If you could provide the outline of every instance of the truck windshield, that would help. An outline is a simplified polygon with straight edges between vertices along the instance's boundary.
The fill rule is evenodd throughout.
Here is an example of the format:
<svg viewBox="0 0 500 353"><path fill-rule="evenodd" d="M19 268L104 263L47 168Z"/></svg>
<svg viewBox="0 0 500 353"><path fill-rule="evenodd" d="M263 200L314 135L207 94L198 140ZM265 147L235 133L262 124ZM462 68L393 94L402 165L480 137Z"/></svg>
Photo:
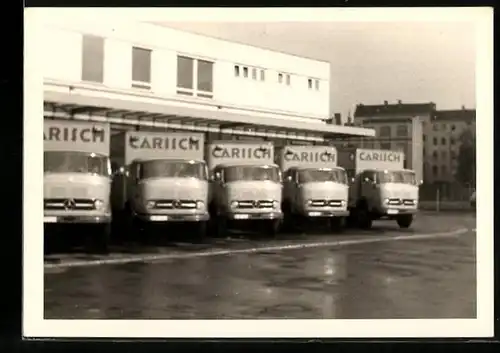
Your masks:
<svg viewBox="0 0 500 353"><path fill-rule="evenodd" d="M46 151L44 154L44 173L84 173L105 176L111 176L111 169L108 157L91 153L71 151Z"/></svg>
<svg viewBox="0 0 500 353"><path fill-rule="evenodd" d="M232 166L224 168L224 174L225 182L242 181L267 181L280 182L280 173L278 168L273 166Z"/></svg>
<svg viewBox="0 0 500 353"><path fill-rule="evenodd" d="M335 182L345 184L347 183L347 179L346 172L340 169L303 169L298 171L298 179L299 183L318 182Z"/></svg>
<svg viewBox="0 0 500 353"><path fill-rule="evenodd" d="M380 183L399 183L417 185L415 173L411 171L382 171L378 173L378 178Z"/></svg>
<svg viewBox="0 0 500 353"><path fill-rule="evenodd" d="M140 162L140 179L154 178L159 177L191 178L195 178L203 180L207 180L207 175L206 173L205 164L201 162L184 161L158 160L153 160L149 161Z"/></svg>

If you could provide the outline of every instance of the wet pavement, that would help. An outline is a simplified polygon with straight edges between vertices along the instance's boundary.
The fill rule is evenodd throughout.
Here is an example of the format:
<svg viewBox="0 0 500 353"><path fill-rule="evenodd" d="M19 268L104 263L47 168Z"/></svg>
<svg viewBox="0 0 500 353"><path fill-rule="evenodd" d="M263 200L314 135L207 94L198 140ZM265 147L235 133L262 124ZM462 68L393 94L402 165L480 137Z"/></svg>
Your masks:
<svg viewBox="0 0 500 353"><path fill-rule="evenodd" d="M141 246L115 247L109 256L96 257L77 252L52 255L46 258L45 277L45 318L110 319L206 319L225 318L246 319L269 318L313 319L328 318L351 319L414 318L471 318L476 317L475 243L475 217L471 214L445 214L437 215L423 213L410 230L400 231L394 223L379 222L372 231L350 231L340 235L320 233L305 235L283 235L276 239L256 239L249 236L210 240L205 244L192 244L185 242L173 242L160 246Z"/></svg>

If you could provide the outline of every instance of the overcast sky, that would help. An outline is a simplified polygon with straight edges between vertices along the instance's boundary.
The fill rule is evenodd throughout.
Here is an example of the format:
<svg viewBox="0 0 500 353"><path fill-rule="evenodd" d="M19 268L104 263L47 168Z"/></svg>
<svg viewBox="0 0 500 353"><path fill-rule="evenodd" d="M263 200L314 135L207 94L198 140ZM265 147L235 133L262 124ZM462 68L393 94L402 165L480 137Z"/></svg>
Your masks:
<svg viewBox="0 0 500 353"><path fill-rule="evenodd" d="M438 109L457 109L464 105L468 108L475 108L475 29L472 23L447 22L409 23L324 22L318 23L294 22L240 23L165 22L164 25L193 32L304 56L329 61L331 65L331 112L341 112L344 118L349 111L353 112L355 103L382 104L384 100L395 102L400 98L403 102L435 102Z"/></svg>

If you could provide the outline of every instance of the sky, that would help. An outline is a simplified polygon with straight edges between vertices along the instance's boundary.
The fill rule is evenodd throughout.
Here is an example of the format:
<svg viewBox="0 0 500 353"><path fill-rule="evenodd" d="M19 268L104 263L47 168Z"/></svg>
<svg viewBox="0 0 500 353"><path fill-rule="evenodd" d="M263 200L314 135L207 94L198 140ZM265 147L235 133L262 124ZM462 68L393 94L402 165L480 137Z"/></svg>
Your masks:
<svg viewBox="0 0 500 353"><path fill-rule="evenodd" d="M330 109L332 114L340 111L344 119L349 112L353 113L356 104L382 104L384 100L394 103L401 99L403 103L434 102L440 110L448 109L475 108L475 57L476 45L474 24L467 22L415 22L411 23L385 22L253 22L246 23L230 22L162 22L166 26L233 41L307 57L331 62L331 96Z"/></svg>

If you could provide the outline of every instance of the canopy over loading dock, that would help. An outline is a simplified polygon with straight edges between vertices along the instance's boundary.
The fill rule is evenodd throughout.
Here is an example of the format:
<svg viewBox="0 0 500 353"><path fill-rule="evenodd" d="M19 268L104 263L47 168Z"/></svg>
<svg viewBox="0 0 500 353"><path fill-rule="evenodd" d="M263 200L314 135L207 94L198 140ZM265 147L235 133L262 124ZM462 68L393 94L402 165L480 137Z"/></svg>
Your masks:
<svg viewBox="0 0 500 353"><path fill-rule="evenodd" d="M375 130L349 126L333 125L322 123L314 123L259 116L232 112L230 108L214 105L203 104L199 107L194 103L187 101L159 98L147 93L141 94L124 92L114 89L87 87L83 85L57 84L45 84L44 91L44 117L107 122L114 124L144 127L218 133L224 134L320 142L336 138L359 137L375 137Z"/></svg>

